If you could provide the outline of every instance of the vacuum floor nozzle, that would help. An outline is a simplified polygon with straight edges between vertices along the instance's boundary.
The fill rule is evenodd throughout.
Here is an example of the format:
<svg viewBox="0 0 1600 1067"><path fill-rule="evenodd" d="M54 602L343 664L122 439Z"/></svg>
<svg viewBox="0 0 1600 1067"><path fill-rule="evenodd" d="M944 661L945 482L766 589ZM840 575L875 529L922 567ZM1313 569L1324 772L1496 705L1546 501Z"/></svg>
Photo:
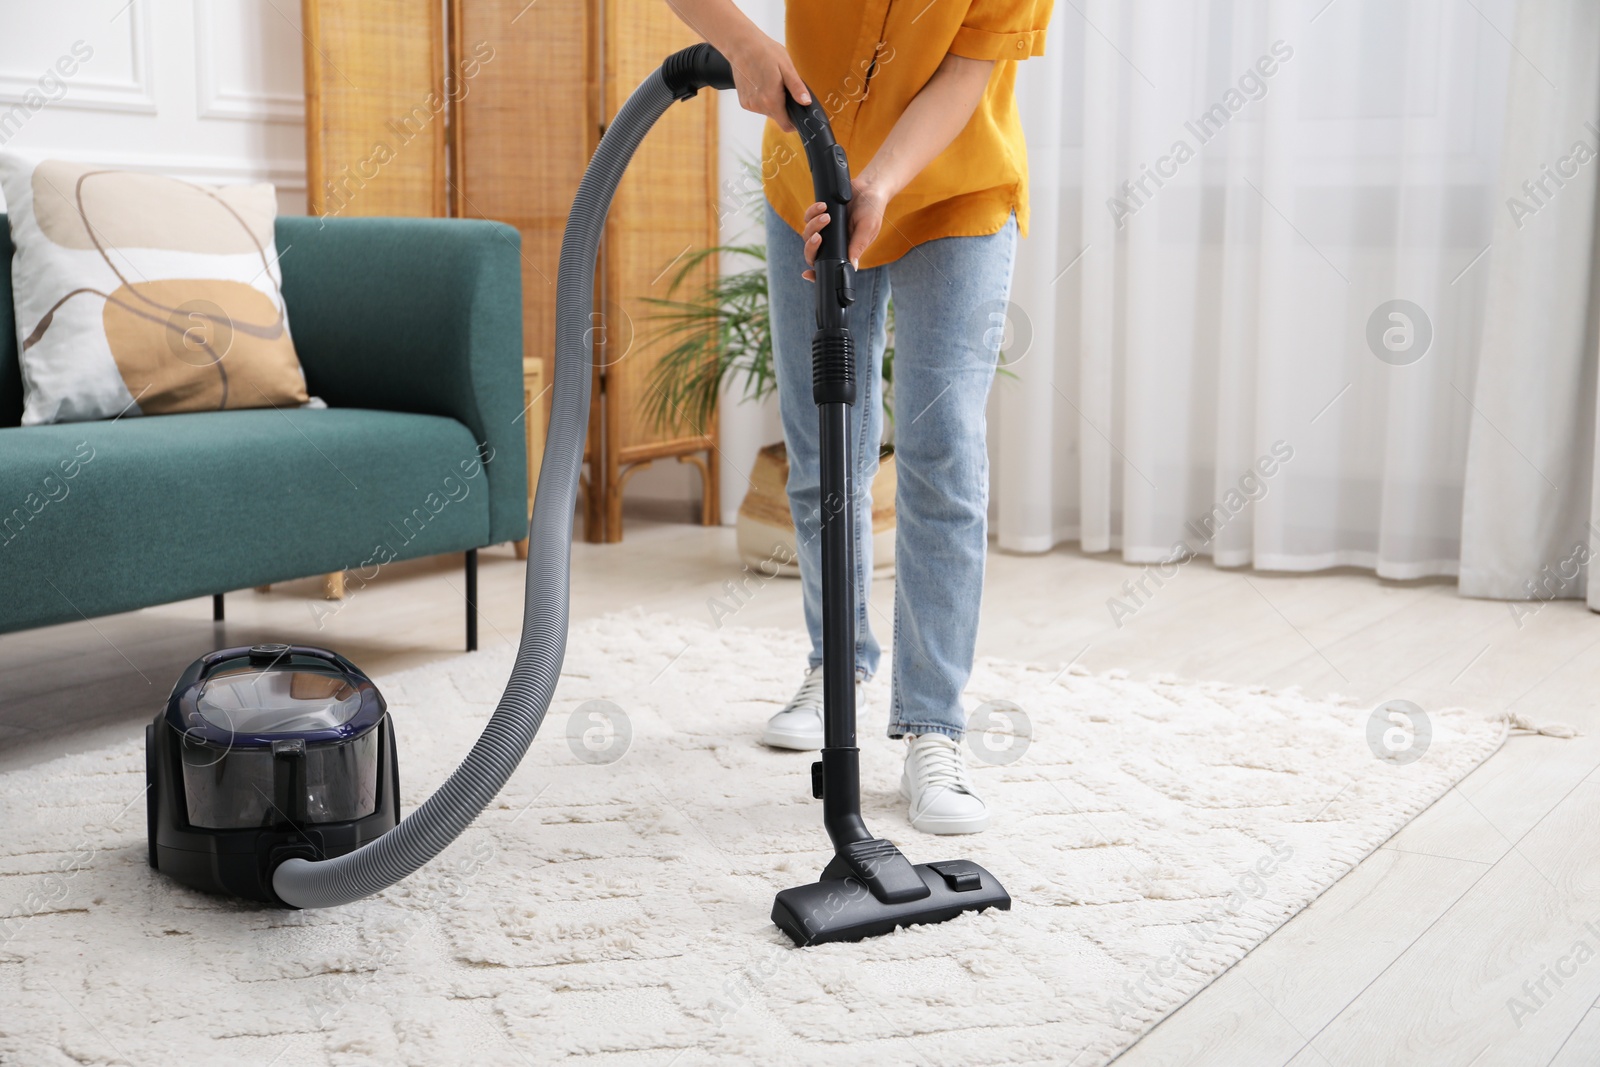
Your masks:
<svg viewBox="0 0 1600 1067"><path fill-rule="evenodd" d="M1012 899L996 878L980 865L964 859L912 865L928 892L915 899L892 903L880 899L864 880L852 873L832 878L826 870L820 881L778 892L772 912L772 921L800 947L832 942L851 942L891 932L899 927L942 922L966 912L995 908L1009 911Z"/></svg>

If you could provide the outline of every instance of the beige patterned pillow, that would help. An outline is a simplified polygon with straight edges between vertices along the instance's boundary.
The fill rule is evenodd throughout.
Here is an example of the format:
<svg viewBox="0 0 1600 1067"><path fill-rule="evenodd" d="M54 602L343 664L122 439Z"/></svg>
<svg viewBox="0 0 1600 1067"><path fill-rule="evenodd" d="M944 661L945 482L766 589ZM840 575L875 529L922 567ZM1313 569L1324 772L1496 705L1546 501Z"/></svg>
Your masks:
<svg viewBox="0 0 1600 1067"><path fill-rule="evenodd" d="M14 244L13 293L25 396L24 425L156 414L305 404L309 397L289 332L274 239L276 199L270 184L213 188L171 178L54 160L36 161L0 152L0 176Z"/></svg>

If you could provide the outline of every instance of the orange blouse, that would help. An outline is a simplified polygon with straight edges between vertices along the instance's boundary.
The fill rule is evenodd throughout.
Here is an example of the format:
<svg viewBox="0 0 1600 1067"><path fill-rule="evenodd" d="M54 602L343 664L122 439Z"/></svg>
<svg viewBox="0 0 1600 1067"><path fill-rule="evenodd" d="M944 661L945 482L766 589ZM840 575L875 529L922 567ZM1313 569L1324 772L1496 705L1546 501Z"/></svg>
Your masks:
<svg viewBox="0 0 1600 1067"><path fill-rule="evenodd" d="M863 269L890 263L921 242L949 236L978 236L998 232L1013 211L1025 236L1028 223L1026 148L1014 96L1016 62L1042 53L1053 0L788 0L786 16L786 45L799 73L830 118L834 134L847 153L853 173L859 173L877 151L902 113L948 54L997 61L982 100L962 132L890 203L881 233L860 260ZM813 200L810 175L797 133L782 133L770 119L764 134L762 158L764 192L778 214L798 232L802 227L804 210Z"/></svg>

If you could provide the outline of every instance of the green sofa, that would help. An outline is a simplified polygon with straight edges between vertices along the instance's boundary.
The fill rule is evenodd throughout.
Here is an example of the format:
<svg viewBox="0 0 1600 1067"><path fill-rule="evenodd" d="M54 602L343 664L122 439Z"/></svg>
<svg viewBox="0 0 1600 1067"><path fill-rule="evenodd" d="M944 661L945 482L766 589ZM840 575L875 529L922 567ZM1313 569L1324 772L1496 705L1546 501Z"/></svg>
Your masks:
<svg viewBox="0 0 1600 1067"><path fill-rule="evenodd" d="M277 238L289 324L311 393L329 408L240 410L21 427L22 393L11 291L13 249L6 217L0 214L0 632L43 626L205 595L222 592L348 569L369 580L389 561L458 551L468 553L468 645L474 644L473 590L477 548L526 537L527 481L522 404L522 327L519 234L503 224L470 220L281 218Z"/></svg>

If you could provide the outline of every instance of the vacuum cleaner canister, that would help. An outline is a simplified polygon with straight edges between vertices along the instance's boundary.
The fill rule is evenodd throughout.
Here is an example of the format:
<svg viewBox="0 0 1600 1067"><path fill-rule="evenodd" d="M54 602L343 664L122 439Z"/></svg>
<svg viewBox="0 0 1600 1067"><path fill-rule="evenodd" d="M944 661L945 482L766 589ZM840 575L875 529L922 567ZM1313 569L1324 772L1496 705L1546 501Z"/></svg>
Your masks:
<svg viewBox="0 0 1600 1067"><path fill-rule="evenodd" d="M282 904L270 886L273 869L287 858L324 859L348 853L395 827L399 817L397 765L393 731L382 696L368 677L339 654L313 647L273 644L218 650L199 659L181 676L161 714L146 728L149 865L194 888Z"/></svg>

